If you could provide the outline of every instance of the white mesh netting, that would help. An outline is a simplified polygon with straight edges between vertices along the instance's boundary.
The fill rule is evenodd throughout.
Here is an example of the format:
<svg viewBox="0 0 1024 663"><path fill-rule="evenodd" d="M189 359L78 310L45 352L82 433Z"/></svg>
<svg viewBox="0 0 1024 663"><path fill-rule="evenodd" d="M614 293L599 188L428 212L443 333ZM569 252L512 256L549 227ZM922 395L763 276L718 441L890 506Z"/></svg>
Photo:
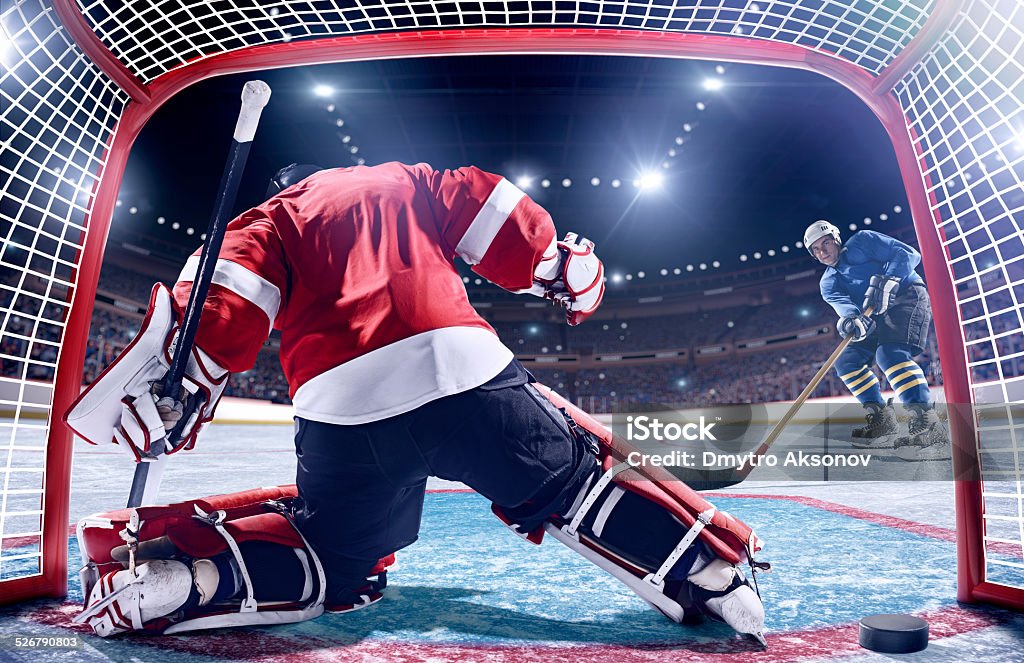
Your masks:
<svg viewBox="0 0 1024 663"><path fill-rule="evenodd" d="M1015 1L975 0L936 47L895 89L914 130L925 161L926 186L941 220L941 238L948 254L964 330L966 356L975 403L981 476L984 481L986 578L997 583L1024 588L1024 409L1024 296L1024 56L1024 6Z"/></svg>
<svg viewBox="0 0 1024 663"><path fill-rule="evenodd" d="M39 573L43 514L44 458L54 376L63 339L69 289L73 287L85 217L110 133L126 100L72 43L46 2L35 0L4 5L0 18L4 37L0 78L2 187L0 191L0 359L0 580Z"/></svg>
<svg viewBox="0 0 1024 663"><path fill-rule="evenodd" d="M679 0L624 1L506 0L459 1L405 0L286 0L274 2L238 1L120 3L78 2L104 44L145 83L192 60L253 45L363 33L425 29L536 26L623 28L677 32L695 32L745 36L800 45L818 51L839 56L877 74L920 31L932 2L928 0L875 1Z"/></svg>

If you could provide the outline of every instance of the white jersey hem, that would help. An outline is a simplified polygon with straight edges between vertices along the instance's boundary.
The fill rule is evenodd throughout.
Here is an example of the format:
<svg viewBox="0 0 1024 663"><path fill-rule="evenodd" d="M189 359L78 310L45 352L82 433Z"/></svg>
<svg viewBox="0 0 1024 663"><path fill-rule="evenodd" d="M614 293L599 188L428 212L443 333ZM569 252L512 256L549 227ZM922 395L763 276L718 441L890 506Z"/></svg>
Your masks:
<svg viewBox="0 0 1024 663"><path fill-rule="evenodd" d="M331 369L311 379L298 388L292 400L298 417L319 422L343 425L352 425L372 422L405 413L433 400L470 390L485 383L500 373L515 357L490 330L474 327L447 327L418 334L375 350Z"/></svg>

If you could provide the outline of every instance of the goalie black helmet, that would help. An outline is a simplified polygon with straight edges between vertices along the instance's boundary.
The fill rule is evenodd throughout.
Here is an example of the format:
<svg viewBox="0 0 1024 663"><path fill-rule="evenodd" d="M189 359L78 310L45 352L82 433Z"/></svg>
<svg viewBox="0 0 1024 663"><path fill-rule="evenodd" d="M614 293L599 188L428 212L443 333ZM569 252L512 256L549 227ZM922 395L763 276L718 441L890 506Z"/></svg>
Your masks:
<svg viewBox="0 0 1024 663"><path fill-rule="evenodd" d="M325 169L317 165L293 163L281 169L271 178L265 195L264 200L268 199L279 193L289 187L300 182L315 173Z"/></svg>

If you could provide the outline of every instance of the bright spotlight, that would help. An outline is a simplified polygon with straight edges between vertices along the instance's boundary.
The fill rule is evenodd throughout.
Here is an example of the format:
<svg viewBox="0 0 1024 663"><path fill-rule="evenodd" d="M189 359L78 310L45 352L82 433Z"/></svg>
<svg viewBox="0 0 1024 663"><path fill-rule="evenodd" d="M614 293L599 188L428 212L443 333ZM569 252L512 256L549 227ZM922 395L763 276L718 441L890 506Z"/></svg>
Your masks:
<svg viewBox="0 0 1024 663"><path fill-rule="evenodd" d="M525 175L517 178L516 181L516 186L521 189L526 190L530 188L533 183L533 178Z"/></svg>
<svg viewBox="0 0 1024 663"><path fill-rule="evenodd" d="M642 173L639 179L639 188L643 190L651 190L659 188L662 186L664 179L663 175L653 170L652 172Z"/></svg>
<svg viewBox="0 0 1024 663"><path fill-rule="evenodd" d="M718 91L722 89L724 85L723 81L719 78L708 78L704 80L703 85L704 89L710 91Z"/></svg>
<svg viewBox="0 0 1024 663"><path fill-rule="evenodd" d="M618 273L614 273L611 277L612 283L617 284L621 283L623 281L623 277L622 275Z"/></svg>
<svg viewBox="0 0 1024 663"><path fill-rule="evenodd" d="M314 86L313 91L314 94L319 97L329 97L334 93L334 89L331 86L323 84L318 84Z"/></svg>

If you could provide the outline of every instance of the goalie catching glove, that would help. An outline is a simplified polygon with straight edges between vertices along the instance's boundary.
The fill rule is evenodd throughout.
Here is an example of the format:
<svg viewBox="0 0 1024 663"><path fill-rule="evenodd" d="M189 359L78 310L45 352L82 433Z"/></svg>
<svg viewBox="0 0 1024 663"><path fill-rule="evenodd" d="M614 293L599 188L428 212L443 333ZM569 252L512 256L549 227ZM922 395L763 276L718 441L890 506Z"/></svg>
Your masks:
<svg viewBox="0 0 1024 663"><path fill-rule="evenodd" d="M571 232L560 242L553 241L534 271L534 286L526 292L549 299L559 304L565 309L567 323L572 326L578 325L592 315L601 303L605 290L603 264L594 253L594 243Z"/></svg>
<svg viewBox="0 0 1024 663"><path fill-rule="evenodd" d="M170 291L161 284L156 284L151 294L149 309L138 334L117 359L83 392L64 416L65 422L76 434L94 445L112 441L130 452L138 463L149 455L152 443L165 437L183 416L186 420L178 440L168 443L166 453L192 448L200 431L210 421L227 383L229 374L196 345L192 349L179 398L162 398L161 382L168 371L178 328L178 313Z"/></svg>

